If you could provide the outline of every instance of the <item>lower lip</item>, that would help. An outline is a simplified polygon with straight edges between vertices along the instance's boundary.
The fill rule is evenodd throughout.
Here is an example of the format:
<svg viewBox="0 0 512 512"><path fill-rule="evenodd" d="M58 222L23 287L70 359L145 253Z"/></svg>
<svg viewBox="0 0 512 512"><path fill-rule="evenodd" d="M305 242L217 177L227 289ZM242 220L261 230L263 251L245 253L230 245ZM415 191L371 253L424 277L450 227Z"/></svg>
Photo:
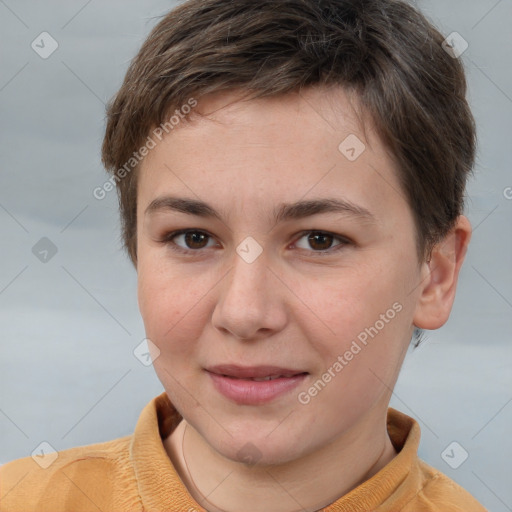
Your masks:
<svg viewBox="0 0 512 512"><path fill-rule="evenodd" d="M257 381L232 378L210 372L208 372L216 389L224 396L240 405L256 405L266 403L271 401L279 396L291 391L304 381L308 374L301 374L291 377L286 377L265 381Z"/></svg>

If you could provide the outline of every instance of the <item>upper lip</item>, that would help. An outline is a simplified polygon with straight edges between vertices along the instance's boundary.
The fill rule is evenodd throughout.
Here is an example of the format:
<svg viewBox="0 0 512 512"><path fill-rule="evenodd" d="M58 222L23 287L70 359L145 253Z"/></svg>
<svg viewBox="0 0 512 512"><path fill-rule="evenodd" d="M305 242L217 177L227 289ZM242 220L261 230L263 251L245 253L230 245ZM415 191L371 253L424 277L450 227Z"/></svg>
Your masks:
<svg viewBox="0 0 512 512"><path fill-rule="evenodd" d="M226 364L224 365L218 365L206 368L206 370L212 373L238 378L259 378L273 376L291 376L306 373L305 371L301 370L287 368L270 365L262 365L249 367L230 364Z"/></svg>

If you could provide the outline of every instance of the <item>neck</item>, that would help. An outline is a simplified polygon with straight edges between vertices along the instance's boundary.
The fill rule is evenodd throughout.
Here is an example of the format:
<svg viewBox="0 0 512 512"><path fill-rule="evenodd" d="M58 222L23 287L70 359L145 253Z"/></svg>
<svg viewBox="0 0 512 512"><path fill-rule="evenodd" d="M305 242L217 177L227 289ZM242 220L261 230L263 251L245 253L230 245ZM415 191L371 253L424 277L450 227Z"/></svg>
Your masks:
<svg viewBox="0 0 512 512"><path fill-rule="evenodd" d="M383 416L381 411L373 411L371 415L364 418L348 432L321 449L301 458L282 465L264 466L249 466L228 459L213 449L199 433L184 418L164 442L165 448L179 475L192 497L203 507L211 512L232 512L243 510L254 512L275 512L318 511L340 498L373 476L397 455L387 433L385 409Z"/></svg>

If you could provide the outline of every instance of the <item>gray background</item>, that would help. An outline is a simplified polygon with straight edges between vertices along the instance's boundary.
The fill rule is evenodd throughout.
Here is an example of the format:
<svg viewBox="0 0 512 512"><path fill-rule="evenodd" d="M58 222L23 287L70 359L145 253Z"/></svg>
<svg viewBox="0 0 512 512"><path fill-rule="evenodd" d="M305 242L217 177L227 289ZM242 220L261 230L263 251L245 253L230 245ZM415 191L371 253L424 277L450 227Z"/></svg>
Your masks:
<svg viewBox="0 0 512 512"><path fill-rule="evenodd" d="M136 275L120 245L115 191L99 202L91 192L106 180L99 156L104 127L104 103L118 90L129 62L153 26L176 3L162 0L54 1L0 0L0 170L1 176L0 199L1 260L0 271L0 463L28 455L44 440L59 450L130 435L143 405L163 390L151 366L145 368L132 352L145 336L136 301ZM475 177L468 188L467 213L475 229L451 318L444 328L428 334L423 346L408 355L390 405L416 418L423 429L419 456L461 484L492 511L512 511L512 448L510 435L512 422L512 351L510 340L512 321L512 200L511 149L512 145L511 0L450 1L424 0L417 4L445 35L457 30L470 45L462 57L467 67L471 103L479 127L479 151ZM49 32L60 46L48 59L42 59L30 46L43 30ZM470 454L458 470L449 467L440 454L455 440ZM58 252L43 263L31 252L34 245L44 236L51 240Z"/></svg>

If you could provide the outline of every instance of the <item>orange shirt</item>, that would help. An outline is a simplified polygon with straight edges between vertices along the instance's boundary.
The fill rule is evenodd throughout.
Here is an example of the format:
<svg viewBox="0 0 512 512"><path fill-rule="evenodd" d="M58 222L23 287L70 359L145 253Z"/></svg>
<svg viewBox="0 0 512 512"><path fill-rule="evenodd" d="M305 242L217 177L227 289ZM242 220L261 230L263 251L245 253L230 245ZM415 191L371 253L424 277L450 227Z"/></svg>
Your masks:
<svg viewBox="0 0 512 512"><path fill-rule="evenodd" d="M182 419L163 392L144 407L132 435L105 442L59 451L56 458L45 470L30 457L12 461L0 467L0 512L90 512L99 510L106 512L202 512L206 510L195 502L180 479L165 450L163 441ZM447 477L418 458L417 452L420 438L420 428L417 421L390 407L388 413L388 434L398 453L395 458L370 479L324 509L323 512L486 512L485 508L466 491ZM50 462L49 454L42 458Z"/></svg>

